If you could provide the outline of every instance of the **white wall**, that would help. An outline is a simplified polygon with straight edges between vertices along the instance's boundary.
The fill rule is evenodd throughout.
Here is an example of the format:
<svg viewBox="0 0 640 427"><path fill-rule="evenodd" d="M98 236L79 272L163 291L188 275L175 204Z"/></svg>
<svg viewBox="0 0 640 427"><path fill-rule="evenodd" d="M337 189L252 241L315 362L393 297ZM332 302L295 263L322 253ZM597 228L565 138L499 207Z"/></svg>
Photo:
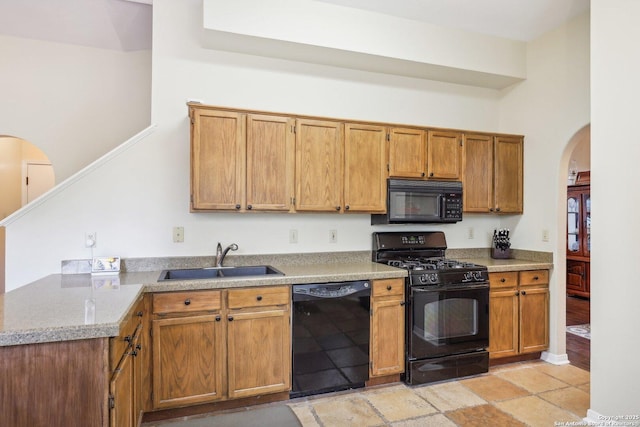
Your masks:
<svg viewBox="0 0 640 427"><path fill-rule="evenodd" d="M640 181L640 145L635 135L637 131L640 60L637 43L640 38L640 28L637 24L640 16L640 2L633 0L592 1L591 41L592 85L591 167L592 175L591 191L593 208L592 233L591 282L601 284L591 288L591 303L592 337L591 346L591 407L594 412L590 417L597 420L597 414L608 416L640 415L640 364L637 359L640 352L640 331L638 327L638 302L640 298L637 269L640 226L636 213L640 205L640 193L634 185Z"/></svg>
<svg viewBox="0 0 640 427"><path fill-rule="evenodd" d="M0 69L0 135L9 135L27 140L42 149L52 162L57 182L61 182L97 158L149 125L150 115L150 51L122 52L5 36L0 36L0 55L2 62Z"/></svg>
<svg viewBox="0 0 640 427"><path fill-rule="evenodd" d="M2 190L0 193L0 221L4 218L21 207L21 183L22 141L16 138L6 137L0 137L0 183Z"/></svg>

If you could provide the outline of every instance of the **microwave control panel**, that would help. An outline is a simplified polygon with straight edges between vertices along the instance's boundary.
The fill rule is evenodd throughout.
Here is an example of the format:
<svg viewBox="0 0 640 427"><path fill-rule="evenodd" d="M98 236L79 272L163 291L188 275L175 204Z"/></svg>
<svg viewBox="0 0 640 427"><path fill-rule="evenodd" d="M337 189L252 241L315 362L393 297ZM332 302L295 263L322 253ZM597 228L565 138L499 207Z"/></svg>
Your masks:
<svg viewBox="0 0 640 427"><path fill-rule="evenodd" d="M444 219L462 219L462 196L459 194L452 193L450 194L446 194L444 198Z"/></svg>

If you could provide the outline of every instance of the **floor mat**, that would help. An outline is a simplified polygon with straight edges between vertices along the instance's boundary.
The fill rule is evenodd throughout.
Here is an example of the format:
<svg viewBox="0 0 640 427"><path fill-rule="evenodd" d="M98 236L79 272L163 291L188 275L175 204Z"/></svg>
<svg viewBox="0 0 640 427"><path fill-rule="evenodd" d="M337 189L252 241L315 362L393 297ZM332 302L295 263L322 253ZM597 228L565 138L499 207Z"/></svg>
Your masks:
<svg viewBox="0 0 640 427"><path fill-rule="evenodd" d="M566 330L567 332L584 338L589 339L591 338L590 331L590 324L584 324L580 325L575 325L567 326Z"/></svg>
<svg viewBox="0 0 640 427"><path fill-rule="evenodd" d="M189 419L144 423L143 426L148 427L239 427L297 427L301 426L300 422L292 410L285 404L279 405L268 406L256 409L251 409L201 417L194 417Z"/></svg>

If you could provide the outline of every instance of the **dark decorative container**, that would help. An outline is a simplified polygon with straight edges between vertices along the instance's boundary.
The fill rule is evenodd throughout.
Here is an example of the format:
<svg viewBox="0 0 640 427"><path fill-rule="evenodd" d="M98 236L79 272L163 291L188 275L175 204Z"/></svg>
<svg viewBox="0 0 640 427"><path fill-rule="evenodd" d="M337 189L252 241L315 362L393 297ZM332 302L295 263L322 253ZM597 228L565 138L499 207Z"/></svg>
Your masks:
<svg viewBox="0 0 640 427"><path fill-rule="evenodd" d="M510 248L505 249L493 248L492 249L491 257L495 259L510 259L511 257L511 252Z"/></svg>

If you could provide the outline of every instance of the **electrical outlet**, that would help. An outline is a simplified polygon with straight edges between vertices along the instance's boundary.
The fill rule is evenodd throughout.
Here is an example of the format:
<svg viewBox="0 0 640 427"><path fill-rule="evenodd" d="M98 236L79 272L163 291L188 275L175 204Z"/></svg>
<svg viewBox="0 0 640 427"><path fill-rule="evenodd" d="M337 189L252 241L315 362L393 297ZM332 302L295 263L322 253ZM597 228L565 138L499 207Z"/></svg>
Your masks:
<svg viewBox="0 0 640 427"><path fill-rule="evenodd" d="M290 229L289 232L289 243L295 244L298 243L298 230L296 229Z"/></svg>
<svg viewBox="0 0 640 427"><path fill-rule="evenodd" d="M468 230L468 239L474 239L474 231L473 227L469 227Z"/></svg>
<svg viewBox="0 0 640 427"><path fill-rule="evenodd" d="M329 233L329 243L337 243L338 236L337 235L337 230L330 230Z"/></svg>
<svg viewBox="0 0 640 427"><path fill-rule="evenodd" d="M543 229L542 232L542 241L544 242L548 242L549 240L549 230L547 229Z"/></svg>
<svg viewBox="0 0 640 427"><path fill-rule="evenodd" d="M93 248L97 247L97 233L95 232L86 232L85 235L85 247L88 248Z"/></svg>
<svg viewBox="0 0 640 427"><path fill-rule="evenodd" d="M173 228L173 242L176 243L183 243L184 241L184 227L178 226L174 227Z"/></svg>

